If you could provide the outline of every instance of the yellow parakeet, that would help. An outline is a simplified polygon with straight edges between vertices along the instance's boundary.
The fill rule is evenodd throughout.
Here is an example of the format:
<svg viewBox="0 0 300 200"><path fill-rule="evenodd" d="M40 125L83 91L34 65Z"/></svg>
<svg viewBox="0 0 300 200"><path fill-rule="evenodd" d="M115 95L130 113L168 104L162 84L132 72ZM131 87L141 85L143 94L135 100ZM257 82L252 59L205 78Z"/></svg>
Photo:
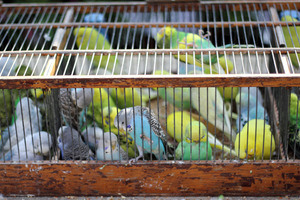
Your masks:
<svg viewBox="0 0 300 200"><path fill-rule="evenodd" d="M111 46L109 42L105 39L103 35L93 28L77 28L75 29L74 29L73 33L76 38L77 35L76 43L77 47L84 50L87 49L93 50L96 49L100 50L105 49L111 49ZM118 60L116 59L115 55L95 55L93 61L92 61L95 67L105 68L107 64L107 69L112 70L114 67L114 63L118 64ZM87 56L88 59L91 60L93 56Z"/></svg>
<svg viewBox="0 0 300 200"><path fill-rule="evenodd" d="M282 28L286 42L287 47L300 47L300 41L299 43L300 37L300 26L293 27L295 26L292 25L288 27L282 27ZM300 54L298 53L297 55L295 54L290 53L290 56L293 66L299 68L299 64L297 58L297 56L300 62ZM298 20L290 16L286 15L281 18L281 21L292 21L297 22Z"/></svg>
<svg viewBox="0 0 300 200"><path fill-rule="evenodd" d="M195 119L191 118L190 117L190 113L186 111L180 112L182 111L177 111L177 112L169 114L167 118L167 131L169 135L173 138L175 133L175 139L177 142L181 142L183 137L184 140L184 133L187 125L188 125ZM181 125L182 122L182 127ZM181 135L182 132L182 137Z"/></svg>
<svg viewBox="0 0 300 200"><path fill-rule="evenodd" d="M275 149L276 144L275 143L274 137L271 132L270 127L270 125L266 124L264 120L260 119L259 118L256 122L256 119L252 119L243 127L242 131L238 134L237 135L235 142L235 148L236 154L238 154L241 159L245 159L247 156L247 151L248 153L248 157L249 159L253 159L255 155L256 160L257 159L261 159L263 158L268 159ZM248 140L248 149L247 146L247 138ZM255 136L256 138L256 146L255 143Z"/></svg>

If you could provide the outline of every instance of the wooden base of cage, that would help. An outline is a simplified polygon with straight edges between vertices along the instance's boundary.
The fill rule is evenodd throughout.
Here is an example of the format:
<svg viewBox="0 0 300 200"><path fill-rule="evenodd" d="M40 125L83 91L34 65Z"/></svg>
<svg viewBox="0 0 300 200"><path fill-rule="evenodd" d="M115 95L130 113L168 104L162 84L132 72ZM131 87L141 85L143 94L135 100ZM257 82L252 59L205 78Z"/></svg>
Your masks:
<svg viewBox="0 0 300 200"><path fill-rule="evenodd" d="M265 161L241 163L229 162L227 161L214 163L198 162L185 163L177 161L175 162L141 162L133 165L123 164L110 164L91 162L60 162L26 163L10 164L4 163L0 165L0 193L6 196L26 196L30 195L39 196L139 196L216 196L222 194L226 196L269 196L300 195L300 162Z"/></svg>

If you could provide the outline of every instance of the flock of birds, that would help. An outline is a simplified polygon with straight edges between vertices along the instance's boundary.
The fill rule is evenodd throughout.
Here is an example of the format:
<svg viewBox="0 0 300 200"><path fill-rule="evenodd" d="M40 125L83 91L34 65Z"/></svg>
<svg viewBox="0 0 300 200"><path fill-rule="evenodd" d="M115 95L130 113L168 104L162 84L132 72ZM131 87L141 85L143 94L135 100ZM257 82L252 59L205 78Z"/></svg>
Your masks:
<svg viewBox="0 0 300 200"><path fill-rule="evenodd" d="M276 146L269 122L269 116L263 105L262 94L258 88L228 88L166 88L140 89L128 88L124 89L84 88L60 89L59 98L62 121L64 126L60 127L56 135L45 132L42 126L42 115L39 107L35 100L42 101L48 94L38 89L17 99L11 125L1 130L0 151L0 159L16 161L21 160L41 160L54 156L52 150L55 145L60 149L60 160L124 160L133 162L142 158L147 159L167 160L172 159L195 160L213 160L212 149L219 149L237 158L244 159L271 159ZM226 45L222 47L216 47L208 40L209 32L205 35L201 30L198 34L182 32L170 27L164 27L159 30L155 38L159 48L190 49L196 48L205 49L236 47L253 47L249 45ZM220 56L219 60L216 55L196 55L177 54L172 55L184 63L177 73L229 73L234 67L231 61ZM77 47L83 49L110 49L111 45L106 37L93 28L77 28L73 31ZM163 129L159 121L159 116L155 115L146 105L151 100L158 96L183 111L177 111L167 116L167 130ZM223 131L228 140L234 144L234 149L228 147L215 137L202 122L193 118L189 109L194 110L207 121L219 130ZM96 68L106 68L113 72L119 60L112 54L111 56L86 56ZM296 95L292 93L291 100L291 117L299 114L294 112L298 99ZM225 109L226 102L236 102L237 115ZM292 21L297 20L290 16L284 15L281 20ZM100 21L97 15L93 14L85 19ZM171 73L160 70L152 73L158 75ZM294 64L293 57L297 54L291 55L293 64L297 67L298 62ZM236 120L236 125L232 126L232 118ZM21 72L22 66L15 71ZM294 125L298 122L293 120Z"/></svg>

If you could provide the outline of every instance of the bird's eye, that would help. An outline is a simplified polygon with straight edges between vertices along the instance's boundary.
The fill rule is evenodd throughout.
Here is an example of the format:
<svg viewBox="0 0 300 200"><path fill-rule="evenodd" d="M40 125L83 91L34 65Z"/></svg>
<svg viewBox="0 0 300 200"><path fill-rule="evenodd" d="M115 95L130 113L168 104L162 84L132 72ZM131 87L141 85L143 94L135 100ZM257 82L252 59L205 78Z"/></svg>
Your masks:
<svg viewBox="0 0 300 200"><path fill-rule="evenodd" d="M123 120L122 123L121 121L122 125L124 124Z"/></svg>

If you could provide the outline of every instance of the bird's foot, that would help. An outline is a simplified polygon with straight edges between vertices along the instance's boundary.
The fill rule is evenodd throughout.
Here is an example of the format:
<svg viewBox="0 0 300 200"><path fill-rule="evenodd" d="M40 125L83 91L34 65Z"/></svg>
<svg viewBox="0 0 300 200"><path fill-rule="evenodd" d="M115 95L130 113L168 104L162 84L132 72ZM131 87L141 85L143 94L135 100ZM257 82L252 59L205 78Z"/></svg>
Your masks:
<svg viewBox="0 0 300 200"><path fill-rule="evenodd" d="M204 31L203 30L199 30L199 36L204 39L208 40L208 37L212 35L211 34L208 30L207 32L204 36Z"/></svg>
<svg viewBox="0 0 300 200"><path fill-rule="evenodd" d="M141 155L137 157L129 160L129 164L131 165L132 163L137 162L141 157L142 159L143 155Z"/></svg>

